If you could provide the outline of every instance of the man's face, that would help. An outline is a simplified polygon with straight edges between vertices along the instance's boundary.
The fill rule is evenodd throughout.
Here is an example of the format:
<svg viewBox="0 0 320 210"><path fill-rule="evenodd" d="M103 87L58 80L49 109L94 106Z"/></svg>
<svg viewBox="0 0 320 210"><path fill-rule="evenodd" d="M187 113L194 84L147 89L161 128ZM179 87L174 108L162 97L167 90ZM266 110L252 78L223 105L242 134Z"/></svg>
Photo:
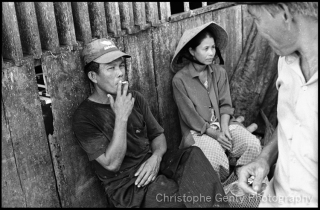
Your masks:
<svg viewBox="0 0 320 210"><path fill-rule="evenodd" d="M297 50L297 38L298 32L296 31L291 19L289 19L287 15L284 15L284 11L281 11L273 16L272 16L270 12L268 11L262 6L260 10L252 6L248 6L248 12L254 19L254 23L256 24L259 34L268 41L269 44L277 54L283 56L291 54Z"/></svg>
<svg viewBox="0 0 320 210"><path fill-rule="evenodd" d="M105 92L115 94L117 93L117 87L119 80L123 81L124 80L125 72L125 66L124 59L121 57L109 63L103 64L105 63L100 63L99 68L99 74L96 74L96 82L97 80L96 87L99 89Z"/></svg>

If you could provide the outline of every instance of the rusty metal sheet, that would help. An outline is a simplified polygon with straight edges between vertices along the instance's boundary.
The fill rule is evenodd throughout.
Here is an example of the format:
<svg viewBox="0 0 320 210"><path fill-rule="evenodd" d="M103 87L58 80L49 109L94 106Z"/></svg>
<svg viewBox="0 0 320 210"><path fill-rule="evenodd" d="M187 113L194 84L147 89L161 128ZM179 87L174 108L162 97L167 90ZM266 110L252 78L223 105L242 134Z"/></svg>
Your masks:
<svg viewBox="0 0 320 210"><path fill-rule="evenodd" d="M62 207L106 207L105 193L89 162L86 154L79 145L73 133L72 126L72 117L74 112L78 106L90 93L89 82L86 78L83 69L83 62L80 58L80 51L62 51L58 56L50 55L46 55L42 57L42 61L43 71L46 72L48 79L48 91L52 99L52 107L54 132L52 136L49 134L49 141L58 188L61 200Z"/></svg>
<svg viewBox="0 0 320 210"><path fill-rule="evenodd" d="M14 2L2 2L2 52L3 58L13 60L18 67L23 57L22 45L21 45L19 29L18 25L17 20Z"/></svg>
<svg viewBox="0 0 320 210"><path fill-rule="evenodd" d="M41 46L40 37L37 20L35 11L35 7L33 2L15 2L16 9L19 28L20 35L22 38L22 48L24 53L31 55L36 59L40 59L42 52Z"/></svg>
<svg viewBox="0 0 320 210"><path fill-rule="evenodd" d="M44 126L40 102L37 89L33 59L23 61L21 67L14 67L3 69L2 80L2 98L4 106L5 114L10 131L12 142L12 146L18 172L27 207L60 207L53 170L52 163Z"/></svg>
<svg viewBox="0 0 320 210"><path fill-rule="evenodd" d="M125 36L124 41L125 52L132 56L131 60L129 60L127 68L128 70L128 74L129 88L139 91L145 98L149 102L149 106L154 116L158 119L158 109L157 94L153 64L154 64L152 51L151 32L150 30L140 31L138 34Z"/></svg>
<svg viewBox="0 0 320 210"><path fill-rule="evenodd" d="M19 176L17 169L16 162L14 154L10 132L8 123L5 116L5 112L2 100L1 101L2 131L1 146L2 144L2 175L1 179L2 185L2 194L1 207L25 207L27 206L24 193L23 192Z"/></svg>

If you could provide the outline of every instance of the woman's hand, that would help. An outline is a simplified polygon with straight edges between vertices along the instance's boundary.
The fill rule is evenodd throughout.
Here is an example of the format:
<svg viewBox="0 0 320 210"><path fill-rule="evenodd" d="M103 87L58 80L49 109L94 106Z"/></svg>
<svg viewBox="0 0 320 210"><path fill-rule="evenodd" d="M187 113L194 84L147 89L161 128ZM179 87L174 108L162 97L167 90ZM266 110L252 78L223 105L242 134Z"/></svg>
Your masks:
<svg viewBox="0 0 320 210"><path fill-rule="evenodd" d="M210 131L211 135L209 133L208 135L212 137L219 142L222 147L223 148L227 150L231 150L232 146L232 144L226 136L225 133L221 132L218 130L213 130L212 128L212 134Z"/></svg>
<svg viewBox="0 0 320 210"><path fill-rule="evenodd" d="M222 128L222 132L225 136L226 137L227 137L229 141L232 141L232 139L229 129L229 127L222 127L221 130Z"/></svg>

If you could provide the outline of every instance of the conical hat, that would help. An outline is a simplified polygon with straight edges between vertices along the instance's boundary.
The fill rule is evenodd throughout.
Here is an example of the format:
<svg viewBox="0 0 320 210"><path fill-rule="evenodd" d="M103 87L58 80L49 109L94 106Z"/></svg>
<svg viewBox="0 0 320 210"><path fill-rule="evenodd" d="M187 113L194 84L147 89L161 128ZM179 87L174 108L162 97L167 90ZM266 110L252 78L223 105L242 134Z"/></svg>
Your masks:
<svg viewBox="0 0 320 210"><path fill-rule="evenodd" d="M207 27L211 32L214 38L216 47L217 47L221 50L225 48L227 44L228 40L228 35L226 31L220 26L214 22L212 21L197 27L187 30L184 32L179 42L172 60L171 63L171 70L175 73L185 66L185 65L189 63L190 61L184 58L181 59L181 62L177 63L178 60L181 55L181 51L187 43L203 30Z"/></svg>

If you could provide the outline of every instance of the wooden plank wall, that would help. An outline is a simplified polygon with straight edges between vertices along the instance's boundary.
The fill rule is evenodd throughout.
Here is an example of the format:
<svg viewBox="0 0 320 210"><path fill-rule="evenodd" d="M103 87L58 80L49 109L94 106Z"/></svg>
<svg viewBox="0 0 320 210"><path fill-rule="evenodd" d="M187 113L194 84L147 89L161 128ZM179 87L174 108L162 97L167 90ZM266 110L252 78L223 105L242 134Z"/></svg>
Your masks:
<svg viewBox="0 0 320 210"><path fill-rule="evenodd" d="M90 85L83 72L83 62L80 55L83 44L90 42L94 38L106 37L113 39L122 50L132 55L133 59L127 59L126 66L127 78L131 88L140 91L147 99L152 112L164 128L169 149L177 149L181 138L177 107L173 100L171 82L173 75L168 66L181 36L186 29L214 20L225 28L229 35L229 43L227 49L222 52L226 63L225 67L230 78L236 73L241 75L241 69L237 66L251 28L247 26L253 21L245 17L243 6L228 7L233 4L221 2L191 11L188 3L184 3L185 13L171 15L170 2L25 2L2 2L2 29L3 33L2 46L2 98L1 102L2 120L2 207L107 207L104 191L93 171L85 153L79 146L71 128L72 114L80 103L90 94ZM54 131L52 135L46 136L35 76L35 67L40 65L47 78L48 89L52 102L53 123ZM260 100L256 108L269 101ZM271 81L266 81L265 86L271 87ZM251 115L242 110L246 115Z"/></svg>

